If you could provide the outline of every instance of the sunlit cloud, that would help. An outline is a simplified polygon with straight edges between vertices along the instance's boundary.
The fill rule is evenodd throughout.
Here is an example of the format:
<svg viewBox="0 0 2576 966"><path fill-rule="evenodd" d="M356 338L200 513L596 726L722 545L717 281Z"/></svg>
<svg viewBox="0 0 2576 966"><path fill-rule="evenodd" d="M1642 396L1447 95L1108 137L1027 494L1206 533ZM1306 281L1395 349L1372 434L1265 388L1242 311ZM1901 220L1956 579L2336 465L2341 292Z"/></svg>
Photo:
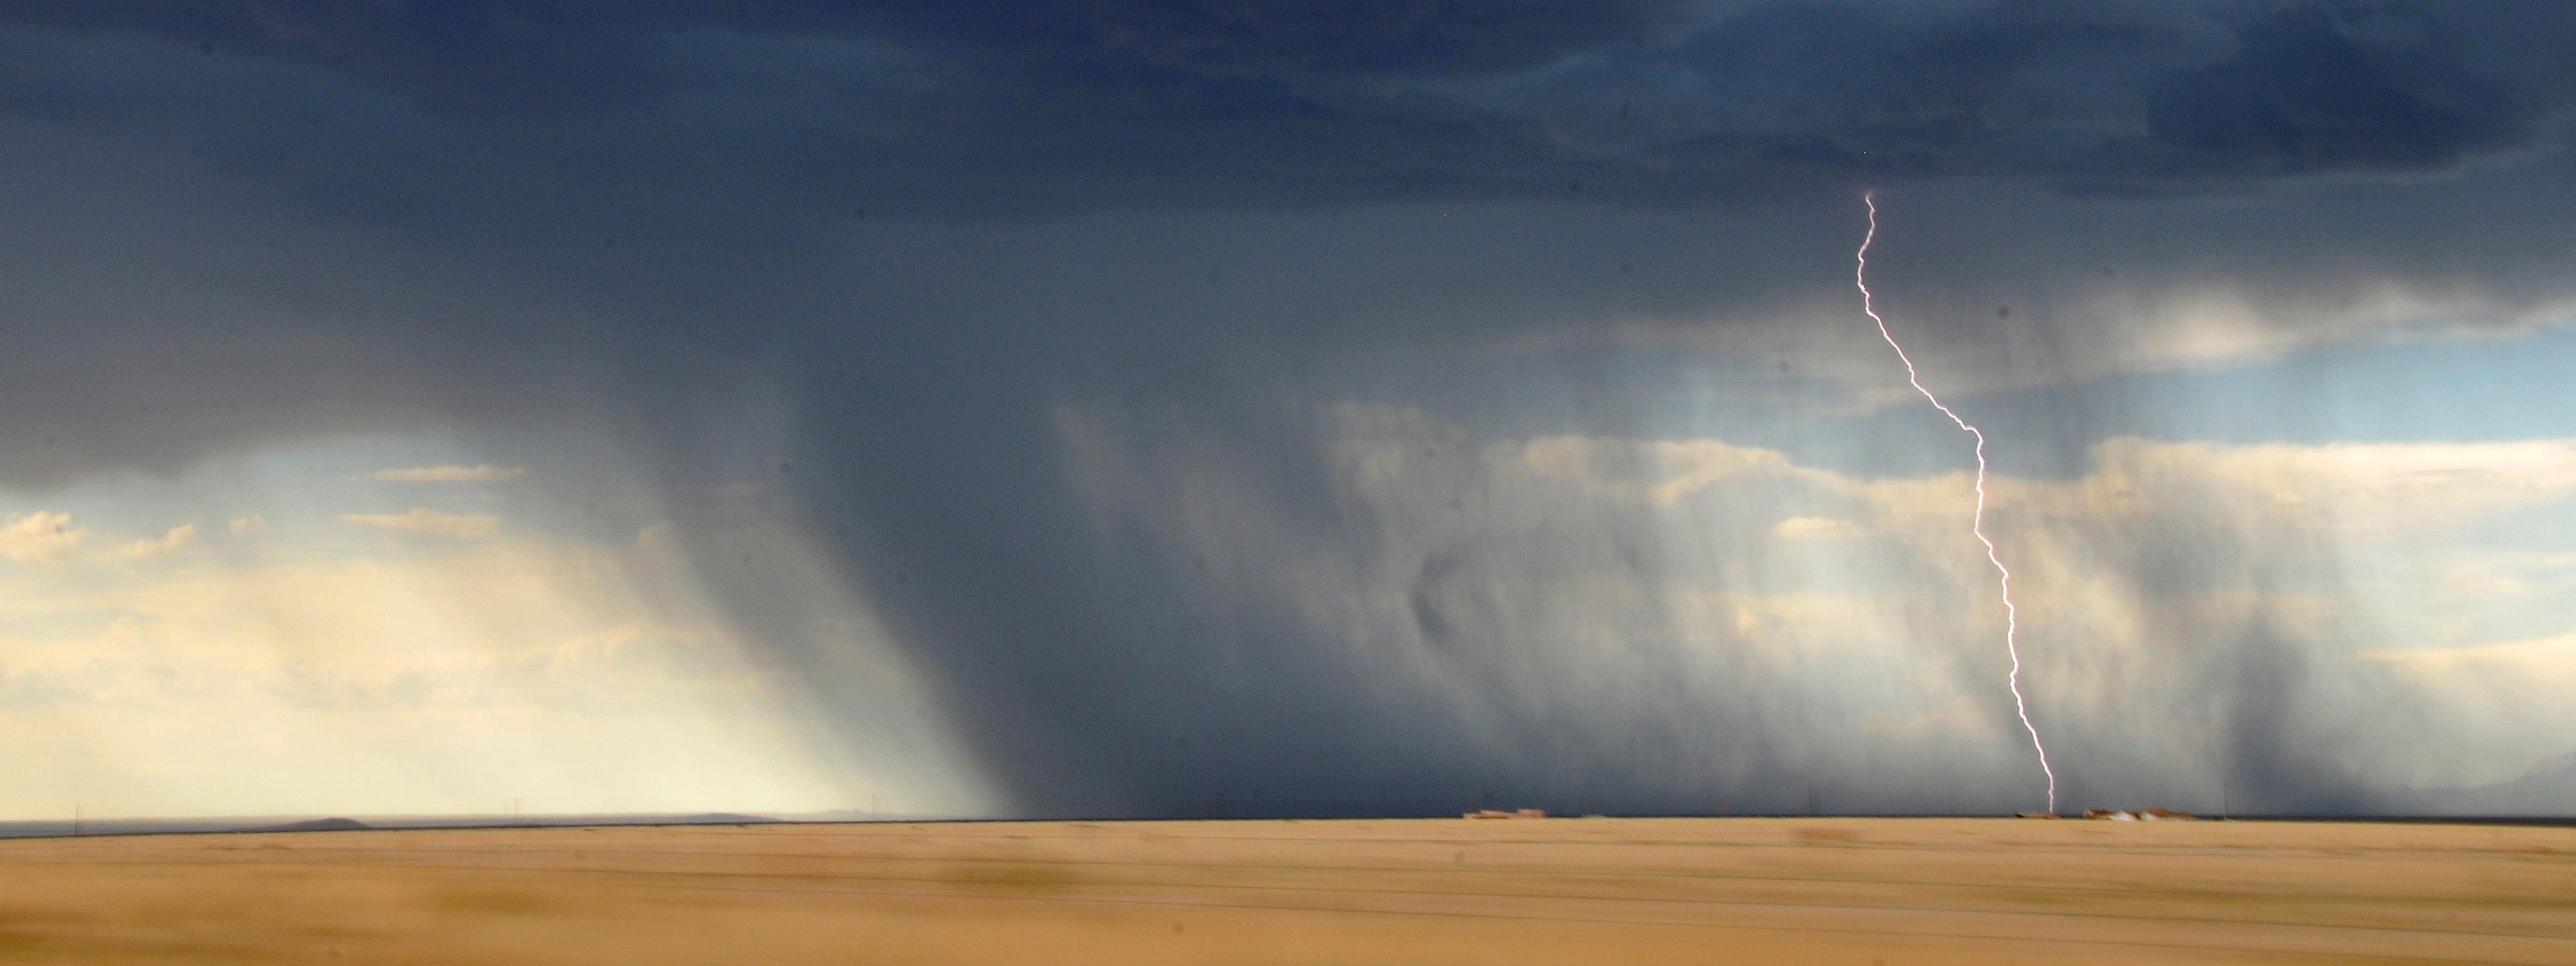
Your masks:
<svg viewBox="0 0 2576 966"><path fill-rule="evenodd" d="M194 523L189 523L173 527L160 537L137 539L114 548L113 555L120 559L132 560L153 558L176 552L192 544L197 536L198 528Z"/></svg>
<svg viewBox="0 0 2576 966"><path fill-rule="evenodd" d="M73 526L67 513L40 511L11 518L0 526L0 558L19 563L48 565L60 563L74 553L87 535L87 531Z"/></svg>
<svg viewBox="0 0 2576 966"><path fill-rule="evenodd" d="M2576 632L2540 638L2471 646L2430 648L2381 648L2360 652L2359 658L2399 666L2425 673L2457 672L2478 669L2512 677L2546 680L2554 684L2576 683Z"/></svg>
<svg viewBox="0 0 2576 966"><path fill-rule="evenodd" d="M1537 477L1577 482L1594 493L1662 505L1672 505L1732 475L1760 472L1778 474L1792 469L1787 457L1776 451L1730 445L1716 440L1607 440L1578 436L1539 437L1493 455Z"/></svg>
<svg viewBox="0 0 2576 966"><path fill-rule="evenodd" d="M484 810L515 796L547 808L831 808L853 797L775 713L771 682L741 660L743 644L689 594L670 554L525 541L492 541L415 557L260 563L111 581L71 576L16 591L25 606L81 618L62 625L0 624L10 697L0 708L0 760L46 780L0 792L0 812L56 811L65 796L85 788L92 813Z"/></svg>
<svg viewBox="0 0 2576 966"><path fill-rule="evenodd" d="M167 498L74 489L87 531L56 510L9 519L10 546L39 567L0 568L0 765L19 780L0 784L0 816L49 815L79 806L94 815L480 812L522 798L531 811L815 811L870 805L912 814L991 815L1001 799L928 705L921 682L863 603L845 595L797 537L748 517L692 536L667 521L603 543L553 530L560 509L530 495L488 514L413 508L399 513L323 515L319 521L440 538L391 544L360 543L281 504L212 525L181 524L153 537L109 540L96 531ZM690 539L722 539L731 558L760 561L763 603L798 616L782 628L841 657L853 674L835 692L863 702L876 725L864 739L818 735L806 710L807 685L759 658L766 644L718 603L691 562ZM223 532L249 537L174 566L89 566L165 558ZM302 485L345 486L353 481L337 468L313 473ZM176 485L200 494L230 478L226 469ZM268 463L269 471L329 461L291 452Z"/></svg>
<svg viewBox="0 0 2576 966"><path fill-rule="evenodd" d="M489 514L455 514L416 507L399 514L341 514L339 520L356 525L447 537L466 541L491 539L498 531L502 522L498 516Z"/></svg>

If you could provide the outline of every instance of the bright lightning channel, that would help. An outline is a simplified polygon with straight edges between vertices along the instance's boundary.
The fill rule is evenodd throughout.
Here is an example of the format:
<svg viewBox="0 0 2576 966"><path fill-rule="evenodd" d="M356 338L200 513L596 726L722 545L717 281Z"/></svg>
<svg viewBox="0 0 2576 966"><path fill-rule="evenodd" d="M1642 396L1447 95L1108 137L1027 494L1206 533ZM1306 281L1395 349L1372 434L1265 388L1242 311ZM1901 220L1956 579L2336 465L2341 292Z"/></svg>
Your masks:
<svg viewBox="0 0 2576 966"><path fill-rule="evenodd" d="M2006 682L2015 702L2017 715L2028 733L2047 781L2047 811L2055 813L2055 777L2042 739L2030 717L2018 681L2022 669L2017 647L2017 613L2011 595L2011 573L2000 559L1996 546L1981 528L1986 502L1987 465L1983 432L1950 409L1920 382L1914 363L1894 337L1883 318L1876 314L1866 282L1866 253L1874 240L1877 225L1874 193L1863 194L1869 215L1869 227L1857 254L1856 285L1863 297L1864 312L1875 322L1882 337L1904 363L1911 386L1945 416L1974 439L1977 468L1975 480L1976 504L1971 528L1999 576L2002 600L2007 612L2006 648L2012 664Z"/></svg>

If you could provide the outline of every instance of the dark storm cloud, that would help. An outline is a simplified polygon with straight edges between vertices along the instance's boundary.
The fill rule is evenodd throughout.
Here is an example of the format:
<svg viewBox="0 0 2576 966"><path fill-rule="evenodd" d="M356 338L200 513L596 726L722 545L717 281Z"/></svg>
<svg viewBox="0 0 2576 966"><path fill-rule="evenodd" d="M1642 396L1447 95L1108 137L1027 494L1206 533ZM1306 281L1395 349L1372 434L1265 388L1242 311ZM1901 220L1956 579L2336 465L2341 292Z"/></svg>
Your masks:
<svg viewBox="0 0 2576 966"><path fill-rule="evenodd" d="M2566 105L2549 97L2564 88L2568 75L2539 74L2528 81L2492 73L2498 64L2531 64L2531 51L2496 33L2505 24L2454 24L2381 15L2344 20L2319 10L2291 9L2253 24L2241 34L2236 57L2158 81L2147 112L2148 131L2173 169L2207 168L2222 174L2261 176L2341 169L2399 171L2437 169L2486 153L2530 144Z"/></svg>
<svg viewBox="0 0 2576 966"><path fill-rule="evenodd" d="M893 4L828 15L790 4L529 4L275 3L150 6L72 4L13 7L14 20L61 36L150 38L155 50L276 63L393 98L429 115L436 151L400 151L405 132L374 130L380 119L256 116L278 105L233 98L194 119L209 150L250 150L259 128L293 120L308 163L487 165L628 186L683 177L784 218L859 209L1018 212L1210 202L1282 204L1582 195L1645 203L1749 197L1758 191L1922 177L2033 178L2073 188L2165 192L2324 174L2415 175L2551 143L2564 132L2571 67L2552 53L2576 38L2576 13L2559 4L1882 4L1222 3ZM25 62L1 95L36 112L144 111L168 93L131 80L53 76ZM429 172L378 171L422 190L490 190L489 174L442 185ZM395 157L330 157L365 144L386 145Z"/></svg>
<svg viewBox="0 0 2576 966"><path fill-rule="evenodd" d="M1553 551L1653 584L1666 520L1567 509L1536 542L1467 535L1393 554L1389 532L1451 511L1357 496L1316 413L1390 385L1492 420L1653 430L1634 365L1537 353L1505 380L1479 362L1500 335L1588 337L1624 318L1768 318L1847 285L1857 183L1914 194L1921 217L1887 236L1894 303L1943 336L1974 340L2008 297L2023 324L2060 325L2107 285L2182 285L2258 264L2268 285L2302 298L2413 271L2518 309L2563 296L2564 232L2543 203L2571 183L2545 156L2565 132L2576 12L2564 4L1423 3L889 3L831 13L786 3L480 3L12 4L0 48L0 107L11 125L0 375L0 483L41 487L305 436L559 418L628 433L682 486L721 476L702 416L747 380L783 390L797 420L787 454L759 470L912 651L959 726L1029 812L1436 811L1474 803L1489 789L1571 807L1792 809L1819 773L1863 784L1872 768L1801 740L1805 721L1855 710L1792 705L1750 677L1689 680L1675 654L1641 650L1593 692L1551 647L1579 614L1518 609L1508 595L1549 578ZM2240 779L2283 808L2366 807L2335 755L2336 710L2290 713L2267 696L2301 686L2306 659L2259 619L2174 621L2171 636L2214 644L2169 666L2235 682L2210 691ZM679 501L680 529L707 580L824 709L850 710L849 668ZM1452 671L1460 706L1392 686L1347 635L1273 588L1375 562L1341 591L1384 596ZM1116 463L1160 473L1108 511L1076 486L1067 412L1105 412ZM1195 553L1169 535L1211 496L1239 496L1267 525ZM1932 807L1949 760L1891 765L1874 807ZM2116 568L2141 589L2211 573L2222 527L2196 552ZM2109 353L2072 331L2033 350L2065 375ZM1477 441L1442 429L1425 456L1442 486ZM2165 531L2105 535L2105 552L2172 546ZM1949 804L2010 808L2027 796L1999 784ZM1213 494L1179 485L1194 470L1233 487ZM1984 760L1960 773L2021 783ZM1919 225L1993 241L1954 246ZM2404 183L2395 202L2353 185Z"/></svg>

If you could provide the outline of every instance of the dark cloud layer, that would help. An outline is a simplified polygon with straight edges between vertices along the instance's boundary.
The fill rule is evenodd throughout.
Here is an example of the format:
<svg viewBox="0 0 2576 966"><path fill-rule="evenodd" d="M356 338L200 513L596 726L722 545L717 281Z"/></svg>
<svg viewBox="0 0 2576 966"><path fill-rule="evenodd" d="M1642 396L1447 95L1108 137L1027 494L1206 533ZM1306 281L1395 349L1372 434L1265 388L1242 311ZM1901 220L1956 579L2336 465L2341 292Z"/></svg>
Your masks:
<svg viewBox="0 0 2576 966"><path fill-rule="evenodd" d="M43 4L13 8L15 21L61 37L138 37L160 59L184 53L290 66L416 107L426 131L373 130L375 118L306 116L298 149L427 188L490 190L487 178L575 177L604 186L684 178L782 211L1026 211L1216 202L1273 205L1584 194L1636 203L1738 199L1808 186L1929 177L2030 178L2077 189L2183 191L2313 175L2418 175L2556 143L2571 103L2562 43L2576 36L2576 16L2559 4L1722 4L1213 3L895 4L829 15L792 4L301 4L189 5ZM0 92L26 110L187 110L204 140L257 151L240 129L306 107L231 95L214 104L169 103L143 79L64 76L27 64ZM330 157L371 142L395 157Z"/></svg>
<svg viewBox="0 0 2576 966"><path fill-rule="evenodd" d="M1393 396L1457 419L1427 458L1463 459L1496 436L1585 429L1649 436L1666 409L1633 386L1673 375L1673 350L1615 348L1625 325L1803 336L1801 311L1845 300L1859 184L1915 204L1883 263L1896 308L1948 342L2016 361L1979 378L2045 384L2129 365L2085 306L2106 291L2238 285L2257 308L2345 298L2358 282L2406 284L2506 314L2563 300L2570 239L2539 200L2571 196L2559 146L2575 96L2576 9L2563 4L1506 3L888 3L841 11L784 3L12 4L0 43L0 109L12 132L6 226L0 485L43 488L312 435L559 419L608 427L659 458L675 489L740 468L710 466L703 413L755 383L790 398L797 436L766 475L915 655L973 743L1031 814L1439 811L1482 801L1618 810L1795 809L1822 779L1852 808L2023 807L2020 761L1868 763L1802 741L1799 708L1744 677L1695 680L1650 649L1590 693L1511 593L1566 575L1529 562L1536 545L1471 534L1391 553L1389 531L1446 512L1355 497L1324 416L1349 397ZM2251 804L2315 812L2386 806L2349 762L2347 706L2272 699L2304 688L2306 656L2266 614L2172 620L2156 680L2215 680L2157 713L2223 719L2223 765ZM1272 589L1304 574L1393 598L1471 701L1428 702ZM2170 522L2099 537L2131 586L2315 570L2295 534L2215 526L2178 551ZM697 542L705 577L828 711L861 669L803 640L758 573ZM1654 518L1607 514L1557 520L1547 536L1651 585L1669 570ZM1079 487L1068 412L1114 427L1116 463L1163 473L1109 509ZM1269 526L1220 554L1174 540L1194 503L1220 495ZM1782 352L1710 350L1725 385L1755 396L1808 391ZM2055 428L2075 461L2116 416L2037 404L1997 418ZM2181 781L2090 770L2074 755L2072 788L2105 794ZM1747 435L1796 436L1812 425L1774 414L1743 419ZM1910 424L1882 432L1904 454L1948 445ZM1962 676L1988 681L1992 656L1962 657Z"/></svg>

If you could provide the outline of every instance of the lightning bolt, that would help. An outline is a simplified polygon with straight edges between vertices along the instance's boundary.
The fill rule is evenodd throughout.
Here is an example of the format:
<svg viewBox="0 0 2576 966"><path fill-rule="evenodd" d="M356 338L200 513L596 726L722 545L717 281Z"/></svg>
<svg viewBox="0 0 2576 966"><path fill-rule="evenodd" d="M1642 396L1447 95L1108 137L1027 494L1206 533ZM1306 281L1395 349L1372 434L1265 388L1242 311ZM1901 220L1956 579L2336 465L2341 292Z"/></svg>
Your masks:
<svg viewBox="0 0 2576 966"><path fill-rule="evenodd" d="M1957 415L1920 382L1914 363L1893 336L1886 322L1874 309L1866 280L1866 253L1874 240L1877 225L1874 193L1863 194L1869 215L1869 228L1857 253L1856 286L1863 297L1864 312L1876 323L1879 332L1905 366L1911 386L1944 416L1973 437L1977 467L1975 481L1976 505L1971 528L1999 576L2002 601L2007 612L2007 630L2005 641L2011 664L2007 682L2020 721L2028 733L2046 778L2048 811L2055 812L2055 776L2039 733L2031 719L2019 683L2021 663L2017 647L2017 612L2011 594L2011 572L2000 559L1996 546L1981 528L1986 502L1987 463L1984 451L1986 439L1980 429Z"/></svg>

